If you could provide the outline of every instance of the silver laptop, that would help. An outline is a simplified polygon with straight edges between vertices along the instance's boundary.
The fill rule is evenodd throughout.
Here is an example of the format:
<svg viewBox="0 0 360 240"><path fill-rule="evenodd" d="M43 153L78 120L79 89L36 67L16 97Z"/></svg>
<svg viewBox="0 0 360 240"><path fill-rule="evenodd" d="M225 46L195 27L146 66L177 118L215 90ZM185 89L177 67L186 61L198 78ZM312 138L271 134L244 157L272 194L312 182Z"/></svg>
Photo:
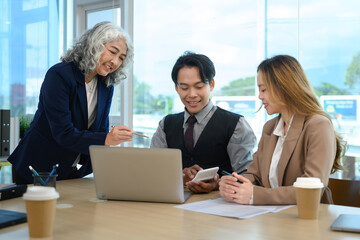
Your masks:
<svg viewBox="0 0 360 240"><path fill-rule="evenodd" d="M160 202L173 203L183 203L192 192L184 191L182 173L182 164L181 151L177 149L136 148L100 146L90 146L89 148L95 183L96 192L98 199L118 200Z"/></svg>
<svg viewBox="0 0 360 240"><path fill-rule="evenodd" d="M352 232L356 232L360 233L360 215L358 214L340 214L330 227L331 230L340 231Z"/></svg>

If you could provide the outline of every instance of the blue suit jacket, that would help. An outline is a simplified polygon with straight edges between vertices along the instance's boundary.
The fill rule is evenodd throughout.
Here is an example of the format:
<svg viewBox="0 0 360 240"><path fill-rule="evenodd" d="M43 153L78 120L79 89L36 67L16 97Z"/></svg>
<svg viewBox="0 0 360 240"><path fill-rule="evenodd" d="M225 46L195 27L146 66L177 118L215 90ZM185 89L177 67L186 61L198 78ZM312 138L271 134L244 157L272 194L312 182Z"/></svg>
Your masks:
<svg viewBox="0 0 360 240"><path fill-rule="evenodd" d="M84 164L79 170L76 177L81 177L92 172L91 164L89 160L89 145L103 145L109 128L109 121L108 117L112 100L113 90L113 86L107 87L99 75L97 87L98 91L97 110L96 120L88 130L88 122L87 101L84 75L74 63L59 63L50 68L47 73L41 88L38 107L30 127L21 140L18 146L8 159L13 165L18 175L22 177L30 183L33 182L31 171L28 169L30 164L37 172L47 172L51 171L53 165L59 164L58 173L58 180L69 178L74 161L80 153Z"/></svg>

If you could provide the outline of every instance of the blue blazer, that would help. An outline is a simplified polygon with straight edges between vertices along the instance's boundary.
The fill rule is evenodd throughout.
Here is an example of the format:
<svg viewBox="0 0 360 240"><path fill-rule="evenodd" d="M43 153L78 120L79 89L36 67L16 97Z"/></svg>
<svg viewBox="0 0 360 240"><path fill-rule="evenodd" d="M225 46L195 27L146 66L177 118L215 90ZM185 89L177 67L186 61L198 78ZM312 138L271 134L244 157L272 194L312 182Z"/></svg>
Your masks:
<svg viewBox="0 0 360 240"><path fill-rule="evenodd" d="M113 86L107 88L100 75L98 78L97 91L98 89L97 112L96 118L89 130L88 127L88 122L87 99L85 85L85 76L74 63L66 63L62 62L55 65L49 69L42 84L40 92L38 108L30 127L21 140L14 152L9 156L8 161L12 163L15 168L16 173L32 184L33 180L31 171L29 169L30 164L37 172L50 172L54 164L59 164L58 173L58 180L69 178L73 170L72 165L79 154L81 154L81 159L84 164L77 172L75 177L81 177L92 172L91 164L89 160L89 145L104 145L105 140L109 127L109 114L113 93Z"/></svg>

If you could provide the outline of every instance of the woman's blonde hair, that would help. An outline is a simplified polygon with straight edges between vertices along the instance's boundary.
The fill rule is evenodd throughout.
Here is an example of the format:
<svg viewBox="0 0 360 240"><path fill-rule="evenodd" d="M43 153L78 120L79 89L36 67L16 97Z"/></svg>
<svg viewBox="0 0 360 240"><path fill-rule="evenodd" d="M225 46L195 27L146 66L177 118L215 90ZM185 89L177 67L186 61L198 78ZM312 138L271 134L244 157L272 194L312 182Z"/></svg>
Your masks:
<svg viewBox="0 0 360 240"><path fill-rule="evenodd" d="M315 114L323 115L331 121L331 117L324 111L307 77L299 62L293 57L286 55L278 55L262 61L258 67L257 72L262 74L263 81L266 89L269 93L271 98L276 99L278 104L297 114L307 116L311 116ZM332 168L331 173L333 173L342 168L340 161L341 158L344 154L346 148L346 144L336 131L335 132L337 149L336 154Z"/></svg>

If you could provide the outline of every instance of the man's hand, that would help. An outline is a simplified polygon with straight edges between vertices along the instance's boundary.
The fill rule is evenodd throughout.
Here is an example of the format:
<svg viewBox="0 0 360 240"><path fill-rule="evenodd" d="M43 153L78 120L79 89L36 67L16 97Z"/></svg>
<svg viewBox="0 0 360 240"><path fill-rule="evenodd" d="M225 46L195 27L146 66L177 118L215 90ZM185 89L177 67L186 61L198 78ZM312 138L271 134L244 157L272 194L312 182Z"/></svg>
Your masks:
<svg viewBox="0 0 360 240"><path fill-rule="evenodd" d="M193 181L186 182L186 187L187 185L188 189L195 193L207 193L213 191L214 189L218 189L219 176L217 174L214 178L209 181L205 182L201 181L195 182L191 182Z"/></svg>
<svg viewBox="0 0 360 240"><path fill-rule="evenodd" d="M194 178L198 171L202 170L202 168L196 164L191 167L187 168L185 168L183 170L183 183L185 184L190 181Z"/></svg>

